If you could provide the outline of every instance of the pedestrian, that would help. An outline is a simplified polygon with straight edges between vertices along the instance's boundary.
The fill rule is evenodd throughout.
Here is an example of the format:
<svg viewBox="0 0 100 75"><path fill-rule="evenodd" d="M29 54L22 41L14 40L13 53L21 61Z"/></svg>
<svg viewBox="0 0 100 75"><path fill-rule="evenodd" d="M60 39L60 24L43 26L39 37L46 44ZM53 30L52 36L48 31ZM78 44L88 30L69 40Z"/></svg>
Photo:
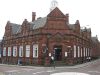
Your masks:
<svg viewBox="0 0 100 75"><path fill-rule="evenodd" d="M51 56L51 66L52 64L55 70L55 65L54 56Z"/></svg>
<svg viewBox="0 0 100 75"><path fill-rule="evenodd" d="M54 61L54 57L52 56L51 56L51 60L50 61L52 65Z"/></svg>

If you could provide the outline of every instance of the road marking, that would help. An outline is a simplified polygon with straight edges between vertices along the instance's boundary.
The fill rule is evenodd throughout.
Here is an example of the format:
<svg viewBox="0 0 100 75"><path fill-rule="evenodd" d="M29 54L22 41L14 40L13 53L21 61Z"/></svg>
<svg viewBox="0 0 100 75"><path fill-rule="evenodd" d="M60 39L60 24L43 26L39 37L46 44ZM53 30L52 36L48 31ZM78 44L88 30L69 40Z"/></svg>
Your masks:
<svg viewBox="0 0 100 75"><path fill-rule="evenodd" d="M12 70L8 71L5 71L5 75L8 74L6 75L11 75L15 74L20 70Z"/></svg>
<svg viewBox="0 0 100 75"><path fill-rule="evenodd" d="M99 71L87 71L89 72L100 73Z"/></svg>
<svg viewBox="0 0 100 75"><path fill-rule="evenodd" d="M49 71L45 71L48 72L54 72L58 70L47 70Z"/></svg>
<svg viewBox="0 0 100 75"><path fill-rule="evenodd" d="M36 72L32 74L37 74L45 72L46 71L39 71L41 72Z"/></svg>
<svg viewBox="0 0 100 75"><path fill-rule="evenodd" d="M27 71L28 72L34 70L32 69L22 69L23 71Z"/></svg>
<svg viewBox="0 0 100 75"><path fill-rule="evenodd" d="M20 70L11 70L9 71L4 71L7 72L18 72Z"/></svg>
<svg viewBox="0 0 100 75"><path fill-rule="evenodd" d="M34 74L38 74L48 72L53 72L58 70L46 70L48 71L43 71L32 73Z"/></svg>

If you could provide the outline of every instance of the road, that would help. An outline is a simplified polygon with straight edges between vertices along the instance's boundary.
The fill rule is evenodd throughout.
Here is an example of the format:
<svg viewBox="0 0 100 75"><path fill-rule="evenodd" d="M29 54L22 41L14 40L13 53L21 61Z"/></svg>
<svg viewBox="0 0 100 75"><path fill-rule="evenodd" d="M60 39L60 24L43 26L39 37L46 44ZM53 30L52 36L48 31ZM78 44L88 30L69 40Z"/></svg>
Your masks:
<svg viewBox="0 0 100 75"><path fill-rule="evenodd" d="M80 65L68 67L69 66L61 67L56 67L54 70L54 67L41 67L27 66L18 66L14 65L16 66L8 65L0 65L0 72L4 73L6 75L51 75L56 73L71 72L80 73L84 73L90 75L100 75L100 58L98 61L97 59L94 63L94 61L90 63ZM76 73L75 75L77 75Z"/></svg>

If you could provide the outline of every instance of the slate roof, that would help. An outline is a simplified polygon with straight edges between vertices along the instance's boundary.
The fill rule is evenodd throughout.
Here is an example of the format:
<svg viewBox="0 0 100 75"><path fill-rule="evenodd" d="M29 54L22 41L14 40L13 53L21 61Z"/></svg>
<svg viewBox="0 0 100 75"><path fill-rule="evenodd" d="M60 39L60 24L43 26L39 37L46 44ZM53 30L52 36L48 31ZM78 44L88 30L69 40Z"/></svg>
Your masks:
<svg viewBox="0 0 100 75"><path fill-rule="evenodd" d="M37 29L43 27L46 23L47 17L43 17L45 18L40 18L32 22L30 22L31 26L29 27L32 29Z"/></svg>
<svg viewBox="0 0 100 75"><path fill-rule="evenodd" d="M21 32L21 25L13 23L10 23L10 24L12 27L12 33L14 34L18 34L16 33Z"/></svg>
<svg viewBox="0 0 100 75"><path fill-rule="evenodd" d="M98 39L96 38L98 37L91 37L92 41L96 43Z"/></svg>
<svg viewBox="0 0 100 75"><path fill-rule="evenodd" d="M91 28L85 28L80 30L82 31L85 32L83 31L91 32Z"/></svg>
<svg viewBox="0 0 100 75"><path fill-rule="evenodd" d="M69 24L69 26L68 24L69 28L74 30L75 28L75 24Z"/></svg>
<svg viewBox="0 0 100 75"><path fill-rule="evenodd" d="M86 31L86 29L81 29L82 32Z"/></svg>
<svg viewBox="0 0 100 75"><path fill-rule="evenodd" d="M91 28L87 28L87 31L90 32L91 32Z"/></svg>
<svg viewBox="0 0 100 75"><path fill-rule="evenodd" d="M35 30L33 29L37 29L44 26L46 22L47 18L48 17L43 17L45 18L39 18L36 20L32 22L28 22L30 23L30 29ZM10 24L12 27L12 34L16 34L21 32L21 25L13 23L10 23Z"/></svg>

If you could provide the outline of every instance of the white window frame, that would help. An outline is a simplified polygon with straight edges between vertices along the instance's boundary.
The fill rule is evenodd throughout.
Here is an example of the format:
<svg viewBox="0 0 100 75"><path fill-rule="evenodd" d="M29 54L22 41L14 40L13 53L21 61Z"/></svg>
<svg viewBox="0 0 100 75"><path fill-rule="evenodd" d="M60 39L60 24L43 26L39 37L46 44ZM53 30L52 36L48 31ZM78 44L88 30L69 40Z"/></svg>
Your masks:
<svg viewBox="0 0 100 75"><path fill-rule="evenodd" d="M84 46L84 58L86 55L85 53L86 49L85 51L86 48Z"/></svg>
<svg viewBox="0 0 100 75"><path fill-rule="evenodd" d="M26 45L26 55L24 56L29 57L30 57L30 45Z"/></svg>
<svg viewBox="0 0 100 75"><path fill-rule="evenodd" d="M86 57L87 55L87 51L88 51L86 47Z"/></svg>
<svg viewBox="0 0 100 75"><path fill-rule="evenodd" d="M23 57L23 46L19 46L19 57Z"/></svg>
<svg viewBox="0 0 100 75"><path fill-rule="evenodd" d="M11 56L11 47L8 47L8 56Z"/></svg>
<svg viewBox="0 0 100 75"><path fill-rule="evenodd" d="M93 52L91 48L90 50L90 56L92 56L92 52Z"/></svg>
<svg viewBox="0 0 100 75"><path fill-rule="evenodd" d="M80 46L78 46L78 57L80 57Z"/></svg>
<svg viewBox="0 0 100 75"><path fill-rule="evenodd" d="M38 44L34 44L33 47L33 56L34 58L38 58Z"/></svg>
<svg viewBox="0 0 100 75"><path fill-rule="evenodd" d="M3 56L6 56L6 47L4 47L3 50Z"/></svg>
<svg viewBox="0 0 100 75"><path fill-rule="evenodd" d="M83 57L83 51L81 47L81 57Z"/></svg>
<svg viewBox="0 0 100 75"><path fill-rule="evenodd" d="M74 58L76 58L76 45L74 45Z"/></svg>
<svg viewBox="0 0 100 75"><path fill-rule="evenodd" d="M17 55L17 46L13 46L13 57L16 57Z"/></svg>
<svg viewBox="0 0 100 75"><path fill-rule="evenodd" d="M90 49L88 47L88 56L90 56Z"/></svg>

